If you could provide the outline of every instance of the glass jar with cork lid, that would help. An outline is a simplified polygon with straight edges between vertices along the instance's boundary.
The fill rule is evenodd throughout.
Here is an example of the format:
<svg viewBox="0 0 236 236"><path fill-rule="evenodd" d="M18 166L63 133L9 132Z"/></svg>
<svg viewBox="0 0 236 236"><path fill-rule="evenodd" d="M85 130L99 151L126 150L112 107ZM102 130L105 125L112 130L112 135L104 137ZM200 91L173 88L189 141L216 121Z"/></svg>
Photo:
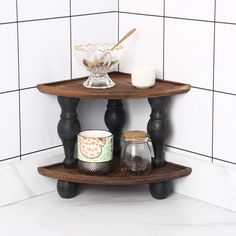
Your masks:
<svg viewBox="0 0 236 236"><path fill-rule="evenodd" d="M124 144L122 149L121 158L121 170L124 174L139 175L148 175L151 171L151 154L150 149L148 143L148 135L146 132L142 131L128 131L123 134L123 138Z"/></svg>

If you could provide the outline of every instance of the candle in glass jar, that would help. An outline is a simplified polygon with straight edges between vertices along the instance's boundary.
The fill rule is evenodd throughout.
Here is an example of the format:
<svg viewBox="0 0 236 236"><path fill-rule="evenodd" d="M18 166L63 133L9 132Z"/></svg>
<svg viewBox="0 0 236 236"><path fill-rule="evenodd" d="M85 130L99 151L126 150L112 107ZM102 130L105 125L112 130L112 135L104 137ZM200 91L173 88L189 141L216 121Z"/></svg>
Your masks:
<svg viewBox="0 0 236 236"><path fill-rule="evenodd" d="M155 85L156 76L156 72L155 67L147 65L137 65L132 68L131 82L134 87L141 89L146 89L151 87Z"/></svg>

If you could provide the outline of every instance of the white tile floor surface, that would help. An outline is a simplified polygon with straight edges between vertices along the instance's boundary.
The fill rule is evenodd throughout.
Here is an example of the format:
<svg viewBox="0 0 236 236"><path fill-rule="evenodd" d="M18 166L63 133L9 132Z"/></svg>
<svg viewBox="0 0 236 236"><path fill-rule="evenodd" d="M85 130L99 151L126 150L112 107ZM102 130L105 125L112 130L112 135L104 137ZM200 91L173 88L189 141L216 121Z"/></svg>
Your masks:
<svg viewBox="0 0 236 236"><path fill-rule="evenodd" d="M174 194L167 199L159 201L151 198L146 187L84 187L78 197L68 200L61 199L55 191L41 196L20 202L0 208L0 236L16 235L33 236L39 235L48 236L62 236L83 235L94 236L119 235L126 236L141 235L150 236L154 235L167 236L178 235L199 236L212 235L217 236L219 235L236 236L236 213L212 206L196 200L188 198L182 195Z"/></svg>

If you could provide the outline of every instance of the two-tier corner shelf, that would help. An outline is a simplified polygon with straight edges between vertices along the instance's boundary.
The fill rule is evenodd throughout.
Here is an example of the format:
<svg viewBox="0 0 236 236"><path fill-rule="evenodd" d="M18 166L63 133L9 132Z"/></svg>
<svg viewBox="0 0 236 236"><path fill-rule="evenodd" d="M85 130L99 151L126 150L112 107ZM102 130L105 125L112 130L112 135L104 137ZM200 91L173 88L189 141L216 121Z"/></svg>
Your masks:
<svg viewBox="0 0 236 236"><path fill-rule="evenodd" d="M149 89L143 90L134 88L131 84L131 78L129 74L115 72L110 74L112 80L116 83L115 87L106 90L88 89L82 85L86 78L82 78L37 85L38 89L43 93L57 95L62 111L58 125L58 133L62 141L65 153L65 157L64 162L38 168L38 173L58 180L57 189L60 196L64 198L71 198L77 195L79 184L116 185L124 185L149 184L151 194L154 198L161 199L166 198L169 194L171 190L171 180L186 176L191 173L191 168L164 161L164 151L165 141L168 135L169 126L168 117L168 109L171 96L186 93L190 90L191 86L187 84L183 84L164 80L157 80L155 86ZM105 113L105 122L107 127L114 136L114 171L104 176L95 176L85 175L79 172L76 159L74 159L74 151L77 140L77 136L81 129L76 110L80 99L108 99L107 109ZM122 103L122 99L147 99L152 109L147 127L148 133L153 145L154 155L152 159L153 168L151 173L146 176L128 176L121 173L119 166L119 158L121 149L120 144L120 140L126 117Z"/></svg>

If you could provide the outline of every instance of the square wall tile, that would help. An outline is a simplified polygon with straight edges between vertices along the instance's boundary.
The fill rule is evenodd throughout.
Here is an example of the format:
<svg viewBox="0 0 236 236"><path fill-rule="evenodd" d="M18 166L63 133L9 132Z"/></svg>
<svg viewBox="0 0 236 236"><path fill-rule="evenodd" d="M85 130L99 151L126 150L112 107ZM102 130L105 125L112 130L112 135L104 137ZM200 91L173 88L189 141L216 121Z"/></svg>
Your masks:
<svg viewBox="0 0 236 236"><path fill-rule="evenodd" d="M70 78L70 29L69 19L56 19L54 20L37 21L20 23L19 26L20 48L20 70L21 88L23 88L35 86L39 83L49 82L66 79Z"/></svg>
<svg viewBox="0 0 236 236"><path fill-rule="evenodd" d="M174 181L174 192L176 192L188 196L192 198L198 199L220 207L228 209L232 211L236 211L236 201L235 203L236 196L235 187L236 177L236 173L235 168L223 167L217 164L206 161L202 161L193 157L187 153L182 153L171 151L166 152L166 160L172 162L182 165L191 167L193 171L187 178L181 178ZM231 234L227 232L226 235L231 235ZM210 235L210 232L205 235ZM234 235L233 230L232 235Z"/></svg>
<svg viewBox="0 0 236 236"><path fill-rule="evenodd" d="M170 108L170 113L169 118L171 126L171 133L169 139L167 143L172 146L205 155L211 156L212 142L212 92L199 89L192 88L190 92L186 94L175 96L172 98L172 102Z"/></svg>
<svg viewBox="0 0 236 236"><path fill-rule="evenodd" d="M70 12L69 11L69 1L67 0L18 0L18 16L19 20L23 20L38 19L56 17L65 16L69 16Z"/></svg>
<svg viewBox="0 0 236 236"><path fill-rule="evenodd" d="M175 19L166 19L165 40L165 79L177 81L186 83L190 83L191 85L203 88L212 89L213 85L213 54L214 32L214 24L205 22L191 21Z"/></svg>
<svg viewBox="0 0 236 236"><path fill-rule="evenodd" d="M126 0L119 0L119 9L120 11L136 13L148 14L155 15L163 15L163 12L164 0L154 0L140 1Z"/></svg>
<svg viewBox="0 0 236 236"><path fill-rule="evenodd" d="M215 55L215 90L227 92L236 94L236 82L235 78L236 74L235 67L236 43L235 45L236 37L236 26L234 25L230 25L217 23L216 26L216 32Z"/></svg>
<svg viewBox="0 0 236 236"><path fill-rule="evenodd" d="M173 0L165 0L166 17L167 16L185 18L198 19L205 20L209 20L213 21L214 19L214 14L215 0L177 0L179 1Z"/></svg>
<svg viewBox="0 0 236 236"><path fill-rule="evenodd" d="M18 65L17 44L17 29L16 24L9 24L5 25L0 25L0 37L1 41L0 48L0 74L1 78L0 81L0 92L8 91L17 89L18 87Z"/></svg>
<svg viewBox="0 0 236 236"><path fill-rule="evenodd" d="M87 1L81 0L71 0L71 9L72 15L84 14L102 12L113 11L117 11L118 9L118 0L85 0Z"/></svg>
<svg viewBox="0 0 236 236"><path fill-rule="evenodd" d="M104 121L104 117L107 107L107 100L100 99L96 100L92 99L82 99L79 104L77 111L79 122L80 120L81 130L94 129L101 129L106 130L107 128Z"/></svg>
<svg viewBox="0 0 236 236"><path fill-rule="evenodd" d="M0 148L0 160L4 159L9 158L20 155L20 147L19 126L19 99L18 92L13 92L11 93L1 94L0 97L1 116L0 117L0 139L1 143Z"/></svg>
<svg viewBox="0 0 236 236"><path fill-rule="evenodd" d="M60 107L55 96L48 95L42 94L36 89L29 89L21 91L21 119L22 149L22 153L25 154L31 152L40 150L54 146L60 145L61 141L57 133L57 125L59 121L60 113Z"/></svg>
<svg viewBox="0 0 236 236"><path fill-rule="evenodd" d="M137 28L136 32L127 40L123 44L124 46L123 53L120 60L120 71L125 72L131 72L134 65L138 64L142 64L151 65L155 67L157 71L157 77L162 79L163 75L163 18L159 17L145 16L126 14L120 14L120 38L124 35L131 29L135 27Z"/></svg>
<svg viewBox="0 0 236 236"><path fill-rule="evenodd" d="M0 23L9 22L15 22L16 20L16 0L1 0L0 3Z"/></svg>
<svg viewBox="0 0 236 236"><path fill-rule="evenodd" d="M146 131L147 129L147 125L150 118L151 110L151 108L149 104L147 99L127 99L125 105L125 109L127 117L126 125L125 129L128 130L142 130Z"/></svg>
<svg viewBox="0 0 236 236"><path fill-rule="evenodd" d="M116 13L111 13L107 14L103 14L86 16L72 17L72 49L76 44L93 43L113 43L117 42L118 34L117 36L118 28L118 18ZM72 69L73 73L72 77L74 78L84 76L89 74L80 64L80 60L79 62L74 55L74 51L72 51L73 56L72 59ZM100 29L95 31L87 29Z"/></svg>
<svg viewBox="0 0 236 236"><path fill-rule="evenodd" d="M214 147L213 156L220 159L236 163L235 137L236 131L236 127L235 123L236 117L236 96L218 93L215 93L214 106Z"/></svg>
<svg viewBox="0 0 236 236"><path fill-rule="evenodd" d="M226 22L235 23L236 23L236 16L235 12L236 8L236 1L234 0L217 0L216 11L216 21Z"/></svg>

